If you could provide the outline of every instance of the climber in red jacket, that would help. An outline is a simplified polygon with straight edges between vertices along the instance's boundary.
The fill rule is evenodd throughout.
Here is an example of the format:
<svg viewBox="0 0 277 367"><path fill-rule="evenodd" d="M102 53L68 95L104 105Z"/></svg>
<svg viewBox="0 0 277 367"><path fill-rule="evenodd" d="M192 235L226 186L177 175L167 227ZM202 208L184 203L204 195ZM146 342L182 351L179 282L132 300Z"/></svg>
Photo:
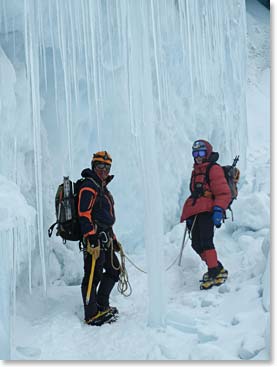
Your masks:
<svg viewBox="0 0 277 367"><path fill-rule="evenodd" d="M187 227L190 232L192 241L192 247L201 258L208 265L208 272L204 274L201 285L201 289L208 289L215 285L220 285L226 280L228 273L218 260L216 251L213 240L214 234L214 226L219 228L225 216L225 212L231 200L231 195L229 187L225 178L223 168L219 165L214 163L218 160L219 154L213 151L212 145L206 141L201 139L194 142L192 148L192 155L194 159L194 165L191 177L190 186L191 195L187 199L183 207L181 218L181 222L186 221Z"/></svg>

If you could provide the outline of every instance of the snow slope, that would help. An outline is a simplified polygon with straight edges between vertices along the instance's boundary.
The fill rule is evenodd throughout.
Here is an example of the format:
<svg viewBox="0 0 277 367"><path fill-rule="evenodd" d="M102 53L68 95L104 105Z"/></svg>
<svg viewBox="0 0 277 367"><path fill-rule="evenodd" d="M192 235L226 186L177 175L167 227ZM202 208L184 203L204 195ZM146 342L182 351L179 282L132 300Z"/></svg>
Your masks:
<svg viewBox="0 0 277 367"><path fill-rule="evenodd" d="M255 239L252 233L238 233L231 238L227 228L217 232L217 239L219 256L230 273L230 278L225 285L205 292L199 290L199 281L205 269L187 243L180 268L175 264L167 273L165 287L168 291L169 304L166 319L168 324L167 328L155 329L147 327L147 299L145 292L147 285L147 276L137 271L134 267L128 266L133 293L129 298L124 298L115 290L110 301L119 307L121 315L117 323L94 329L82 324L83 311L80 302L80 286L51 287L46 298L38 291L31 296L20 294L18 308L25 310L17 318L16 348L14 352L17 359L102 360L211 360L268 359L268 347L265 335L268 316L263 305L263 286L261 276L265 268L267 254L263 252L264 231L257 232ZM183 225L179 224L167 235L165 241L168 266L179 253L183 232ZM144 267L144 259L140 253L133 258L139 266ZM30 318L30 308L33 314ZM87 340L91 340L89 347Z"/></svg>
<svg viewBox="0 0 277 367"><path fill-rule="evenodd" d="M206 360L267 359L269 346L266 337L266 327L268 320L267 305L263 305L263 295L264 289L261 276L265 268L268 245L264 239L268 233L268 229L263 229L253 232L250 227L247 232L240 228L230 237L230 227L226 224L225 228L217 232L216 238L219 256L231 275L227 283L219 288L213 289L207 292L199 291L199 280L205 270L197 257L192 251L188 243L185 249L181 269L176 265L169 270L166 276L169 302L167 317L168 325L166 329L155 330L147 327L147 307L145 293L147 279L145 274L139 273L135 268L128 266L133 292L130 298L124 298L114 290L111 304L116 304L120 310L120 319L116 324L106 325L93 331L82 323L82 308L80 304L80 286L50 287L47 299L38 290L31 298L27 295L19 295L20 302L17 307L25 311L17 318L17 333L15 343L16 347L15 354L17 359L57 359L61 359L138 360L174 359L189 360ZM167 235L165 241L168 265L178 256L183 233L183 225L179 224ZM143 267L144 261L141 254L134 257L136 263ZM85 341L93 335L93 341L89 349ZM33 310L31 319L29 309ZM111 347L106 349L107 341ZM239 213L239 207L234 211Z"/></svg>

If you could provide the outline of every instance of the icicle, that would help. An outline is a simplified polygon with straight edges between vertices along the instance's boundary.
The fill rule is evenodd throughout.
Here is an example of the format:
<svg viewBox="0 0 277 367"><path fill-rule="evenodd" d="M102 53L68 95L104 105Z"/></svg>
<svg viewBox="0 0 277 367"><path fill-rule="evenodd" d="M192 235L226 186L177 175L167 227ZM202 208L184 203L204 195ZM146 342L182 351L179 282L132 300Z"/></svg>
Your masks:
<svg viewBox="0 0 277 367"><path fill-rule="evenodd" d="M15 329L16 307L16 288L17 266L17 255L15 237L15 233L16 229L14 228L9 232L11 233L10 240L12 252L12 265L11 269L10 298L10 303L9 307L10 315L10 346L12 347L14 344L14 336L13 332ZM12 351L11 349L11 353L12 355Z"/></svg>
<svg viewBox="0 0 277 367"><path fill-rule="evenodd" d="M68 3L69 11L69 24L71 40L72 58L72 68L73 86L75 103L78 107L79 101L78 93L77 68L77 59L76 46L75 25L75 17L73 16L72 7L72 3L70 2Z"/></svg>
<svg viewBox="0 0 277 367"><path fill-rule="evenodd" d="M88 34L87 25L87 13L85 7L84 0L82 0L81 3L81 12L82 28L84 40L84 45L85 65L86 77L86 81L88 96L88 97L89 120L91 124L93 122L93 118L92 109L93 111L92 104L92 100L91 83L90 66L90 62L88 50L89 50L87 35ZM100 132L98 130L97 132L97 136L100 136ZM99 145L99 140L98 143Z"/></svg>
<svg viewBox="0 0 277 367"><path fill-rule="evenodd" d="M133 90L134 90L132 82L133 80L133 76L134 74L132 68L133 64L132 62L134 58L133 52L132 48L129 55L129 41L131 44L132 37L131 28L130 11L129 2L127 2L127 19L126 24L127 28L126 49L127 60L128 80L128 97L129 116L131 134L135 136L137 136L136 124L135 120L133 102L134 104Z"/></svg>
<svg viewBox="0 0 277 367"><path fill-rule="evenodd" d="M110 53L110 57L112 66L113 87L115 91L115 86L114 65L114 59L112 43L111 25L111 17L109 4L112 2L108 1L105 1L106 5L107 17L107 22L108 36L108 40Z"/></svg>
<svg viewBox="0 0 277 367"><path fill-rule="evenodd" d="M191 100L192 118L192 122L195 123L195 105L194 86L194 68L192 59L193 57L193 50L191 44L192 40L191 31L191 24L190 9L188 4L188 0L184 0L185 2L186 9L187 15L186 21L187 25L188 41L188 45L189 65L190 85L191 87Z"/></svg>
<svg viewBox="0 0 277 367"><path fill-rule="evenodd" d="M157 39L156 24L155 20L154 7L153 0L151 0L151 11L152 27L154 46L154 51L155 67L157 86L158 98L159 102L160 120L163 121L162 103L161 98L161 90L159 74L158 54Z"/></svg>
<svg viewBox="0 0 277 367"><path fill-rule="evenodd" d="M12 176L15 183L17 183L17 139L18 138L14 137L14 162L13 166L14 166L13 170L13 174Z"/></svg>
<svg viewBox="0 0 277 367"><path fill-rule="evenodd" d="M94 22L93 11L91 4L91 3L88 4L89 8L89 13L88 11L89 17L90 30L91 40L91 56L93 67L93 74L94 96L95 104L96 118L96 122L98 135L97 138L99 149L102 145L101 140L100 129L101 123L100 125L99 109L100 111L99 103L98 82L98 75L99 75L97 62L96 43L96 38L94 28L95 20Z"/></svg>
<svg viewBox="0 0 277 367"><path fill-rule="evenodd" d="M31 230L30 226L27 226L27 236L28 254L28 271L29 289L29 293L32 294L32 246L33 248L32 242L33 244L32 239Z"/></svg>
<svg viewBox="0 0 277 367"><path fill-rule="evenodd" d="M100 3L101 5L101 0L96 0L97 2L97 17L99 26L98 27L98 31L99 35L98 40L99 48L98 50L100 63L99 61L99 90L101 105L101 109L102 113L101 115L103 119L104 111L104 105L105 85L105 81L103 65L104 64L103 57L103 43L104 45L103 39L102 28L103 30L102 19L102 15L101 8Z"/></svg>
<svg viewBox="0 0 277 367"><path fill-rule="evenodd" d="M6 2L4 1L2 1L2 15L3 31L4 32L6 39L7 42L8 40L8 23L7 19Z"/></svg>
<svg viewBox="0 0 277 367"><path fill-rule="evenodd" d="M67 137L68 157L68 161L69 165L66 171L71 177L72 173L73 162L72 143L72 126L71 107L70 74L70 66L69 57L67 53L67 45L68 41L67 34L67 13L64 11L68 9L63 7L62 6L63 11L62 12L58 4L57 6L58 18L60 21L60 39L59 37L60 43L60 47L64 78L63 79L64 83L65 105L65 113L66 111L65 117Z"/></svg>
<svg viewBox="0 0 277 367"><path fill-rule="evenodd" d="M40 105L38 68L38 46L36 37L35 24L34 4L31 5L29 0L25 0L25 12L26 16L25 27L25 38L27 41L25 44L26 65L31 97L31 108L33 128L34 159L35 179L36 200L37 220L37 231L40 254L42 274L43 284L46 293L46 276L45 263L44 240L43 213L42 186L42 164L41 160L42 156L41 149L41 140L40 135L41 131L40 122Z"/></svg>
<svg viewBox="0 0 277 367"><path fill-rule="evenodd" d="M41 8L41 0L38 0L36 6L37 4L37 11L36 11L38 22L38 36L39 54L43 72L45 87L46 92L47 90L47 75L46 62L46 58L45 51L46 53L45 43L45 39L43 31L44 31L44 25L43 21L44 17L44 13L42 9Z"/></svg>
<svg viewBox="0 0 277 367"><path fill-rule="evenodd" d="M53 59L53 65L54 77L53 75L54 83L55 103L56 117L57 125L59 128L60 124L59 111L58 107L59 105L58 100L58 96L57 77L57 71L56 52L56 48L53 31L53 21L52 19L54 15L52 9L52 1L49 1L48 8L48 12L49 28L50 34L51 44Z"/></svg>

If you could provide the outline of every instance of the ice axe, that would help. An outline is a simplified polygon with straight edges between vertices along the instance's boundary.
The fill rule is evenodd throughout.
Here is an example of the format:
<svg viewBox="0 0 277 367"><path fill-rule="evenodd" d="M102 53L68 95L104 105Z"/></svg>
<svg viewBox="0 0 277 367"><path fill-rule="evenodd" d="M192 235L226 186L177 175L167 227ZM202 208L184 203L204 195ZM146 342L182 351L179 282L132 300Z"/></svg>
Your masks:
<svg viewBox="0 0 277 367"><path fill-rule="evenodd" d="M188 228L188 227L187 223L186 226L184 234L181 248L180 252L178 265L180 266L181 265L183 250L184 250L186 235L188 231L189 233L189 237L191 240L191 234L193 230L196 220L198 215L195 215L193 220L191 228Z"/></svg>
<svg viewBox="0 0 277 367"><path fill-rule="evenodd" d="M178 265L181 266L182 256L185 244L185 242L187 231L188 230L187 225L186 226L183 237L182 244L179 257Z"/></svg>
<svg viewBox="0 0 277 367"><path fill-rule="evenodd" d="M89 280L87 291L86 298L86 305L88 305L90 300L92 285L94 274L96 259L94 254L92 254L92 259L91 270Z"/></svg>

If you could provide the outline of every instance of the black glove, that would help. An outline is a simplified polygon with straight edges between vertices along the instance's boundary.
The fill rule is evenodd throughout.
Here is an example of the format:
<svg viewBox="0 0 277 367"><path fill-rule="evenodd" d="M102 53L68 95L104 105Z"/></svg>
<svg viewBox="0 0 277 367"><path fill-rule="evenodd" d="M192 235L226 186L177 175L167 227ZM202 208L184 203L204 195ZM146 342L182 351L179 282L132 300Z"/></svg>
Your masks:
<svg viewBox="0 0 277 367"><path fill-rule="evenodd" d="M99 245L98 234L93 234L95 235L90 235L86 238L88 243L91 245L89 246L93 248L98 246Z"/></svg>
<svg viewBox="0 0 277 367"><path fill-rule="evenodd" d="M122 246L120 242L116 239L113 239L113 249L115 252L119 252Z"/></svg>

